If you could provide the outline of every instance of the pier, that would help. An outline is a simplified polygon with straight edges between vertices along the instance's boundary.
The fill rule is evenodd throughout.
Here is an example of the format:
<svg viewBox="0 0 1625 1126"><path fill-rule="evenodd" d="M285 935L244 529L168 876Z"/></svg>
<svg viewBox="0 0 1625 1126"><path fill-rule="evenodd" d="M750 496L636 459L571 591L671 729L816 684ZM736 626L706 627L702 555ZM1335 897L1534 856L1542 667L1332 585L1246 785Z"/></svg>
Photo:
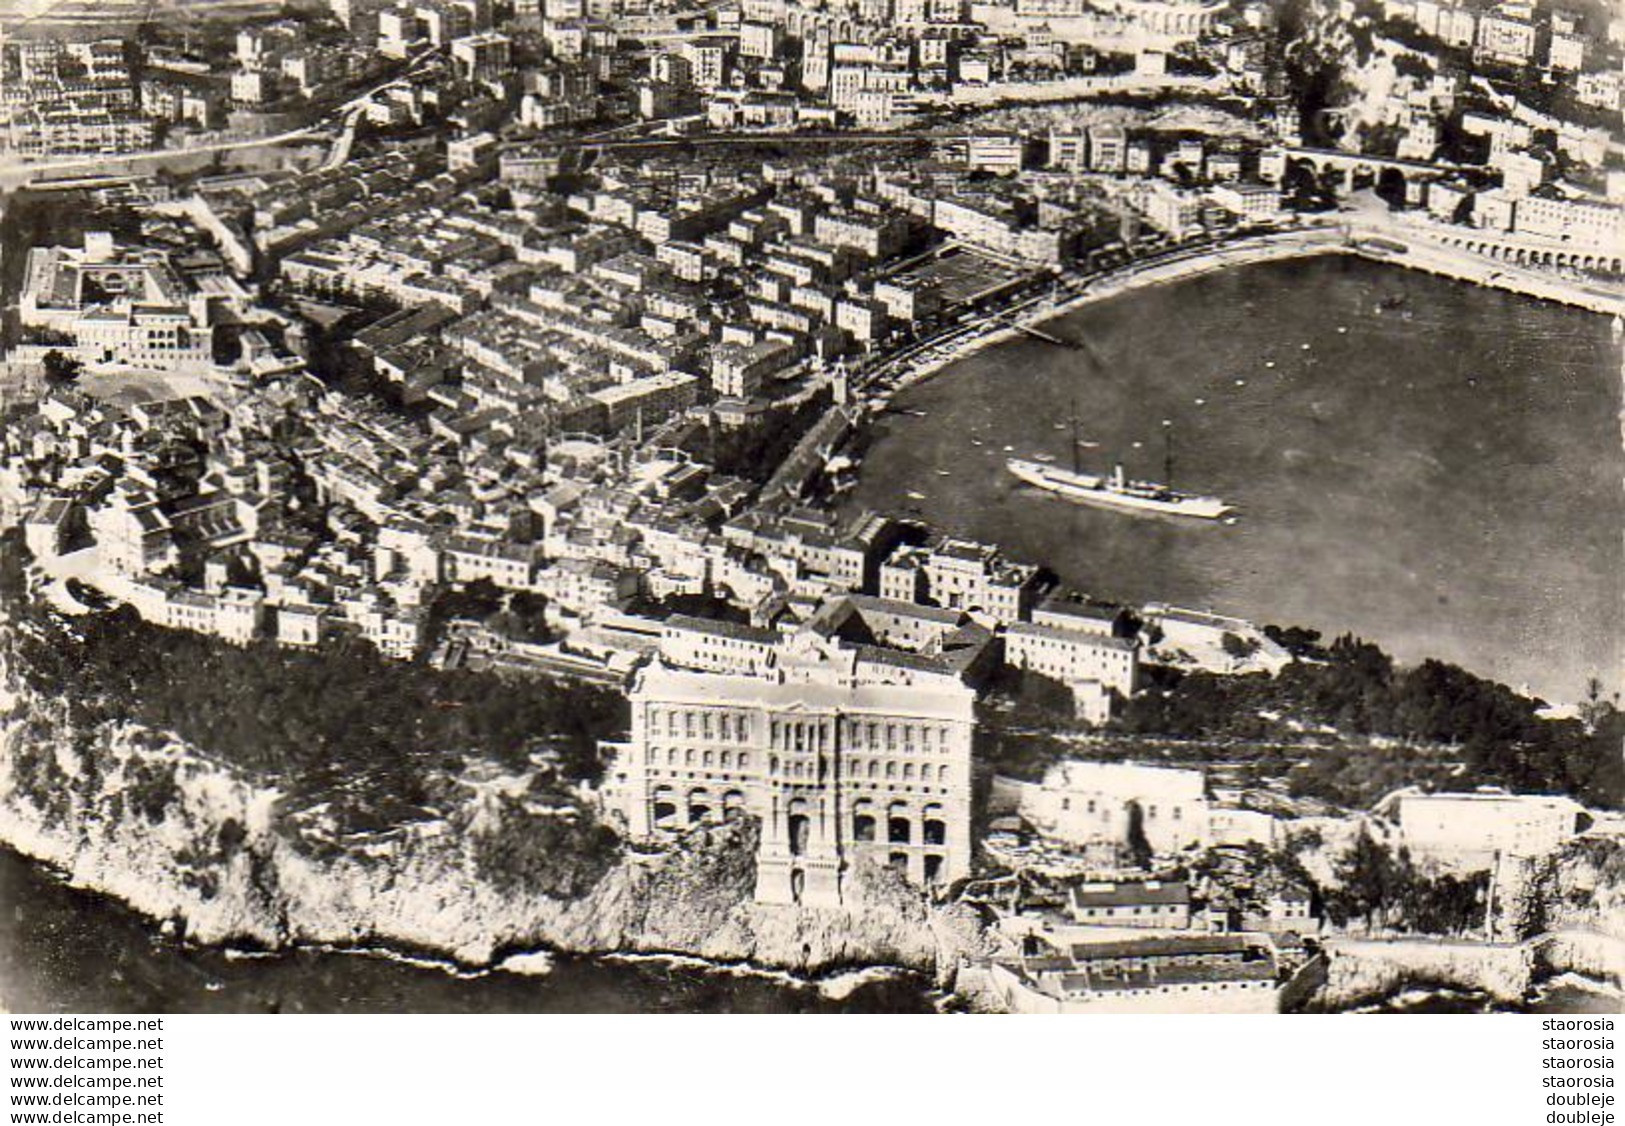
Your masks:
<svg viewBox="0 0 1625 1126"><path fill-rule="evenodd" d="M1033 326L1015 321L1011 321L1010 326L1019 332L1033 338L1058 346L1077 350L1081 350L1084 346L1081 341L1064 339Z"/></svg>

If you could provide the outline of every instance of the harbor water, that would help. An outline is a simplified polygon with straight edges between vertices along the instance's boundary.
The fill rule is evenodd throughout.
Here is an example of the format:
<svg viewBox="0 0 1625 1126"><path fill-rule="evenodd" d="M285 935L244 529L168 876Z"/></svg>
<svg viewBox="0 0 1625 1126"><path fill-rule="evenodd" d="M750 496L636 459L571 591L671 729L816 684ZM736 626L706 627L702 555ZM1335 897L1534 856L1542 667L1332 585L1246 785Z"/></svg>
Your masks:
<svg viewBox="0 0 1625 1126"><path fill-rule="evenodd" d="M1164 602L1372 639L1404 661L1434 656L1555 701L1577 701L1593 675L1612 688L1620 683L1625 625L1625 459L1618 436L1619 351L1602 316L1366 261L1334 256L1256 265L1128 293L1081 308L1043 326L1078 349L1028 337L988 347L900 394L882 420L847 506L921 516L941 528L1000 545L1016 559L1048 565L1072 585L1108 600ZM1172 484L1184 491L1218 496L1239 509L1235 524L1115 511L1075 504L1022 483L1006 470L1005 459L1040 457L1070 469L1074 412L1082 470L1105 473L1121 461L1131 476L1161 481L1172 453Z"/></svg>

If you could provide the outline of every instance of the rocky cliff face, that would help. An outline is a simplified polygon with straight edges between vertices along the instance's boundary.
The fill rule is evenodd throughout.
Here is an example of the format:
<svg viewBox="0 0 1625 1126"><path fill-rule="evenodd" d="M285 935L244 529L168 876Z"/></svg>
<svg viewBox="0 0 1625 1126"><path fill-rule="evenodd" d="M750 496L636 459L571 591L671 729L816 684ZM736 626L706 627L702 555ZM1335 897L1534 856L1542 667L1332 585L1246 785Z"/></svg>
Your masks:
<svg viewBox="0 0 1625 1126"><path fill-rule="evenodd" d="M883 869L860 864L848 909L819 910L754 903L754 828L737 824L697 833L669 851L648 855L619 851L591 871L580 896L549 895L496 875L476 844L516 808L475 786L449 815L375 837L313 849L280 818L277 792L249 784L173 737L122 724L76 731L61 703L21 697L13 686L0 702L0 837L19 851L69 871L75 882L115 896L147 915L178 922L190 938L207 943L386 945L448 954L467 964L485 964L510 952L544 947L580 953L623 951L666 952L808 972L868 964L892 964L949 977L960 953L982 951L983 933L970 909L933 907Z"/></svg>
<svg viewBox="0 0 1625 1126"><path fill-rule="evenodd" d="M1415 986L1442 987L1480 992L1502 1003L1516 1003L1543 980L1568 972L1618 988L1625 980L1625 841L1611 835L1580 836L1542 857L1502 863L1496 879L1492 943L1407 937L1365 938L1344 937L1327 940L1327 979L1311 1001L1314 1008L1331 1011L1366 1004Z"/></svg>
<svg viewBox="0 0 1625 1126"><path fill-rule="evenodd" d="M1502 1003L1515 1003L1522 998L1532 982L1533 952L1522 946L1494 946L1460 941L1335 939L1327 942L1327 978L1310 1005L1320 1011L1336 1011L1381 1000L1416 985L1482 992Z"/></svg>
<svg viewBox="0 0 1625 1126"><path fill-rule="evenodd" d="M1502 898L1502 909L1496 914L1497 938L1525 938L1547 932L1587 932L1625 944L1625 837L1596 834L1576 837L1550 853L1537 858L1503 865L1497 892Z"/></svg>

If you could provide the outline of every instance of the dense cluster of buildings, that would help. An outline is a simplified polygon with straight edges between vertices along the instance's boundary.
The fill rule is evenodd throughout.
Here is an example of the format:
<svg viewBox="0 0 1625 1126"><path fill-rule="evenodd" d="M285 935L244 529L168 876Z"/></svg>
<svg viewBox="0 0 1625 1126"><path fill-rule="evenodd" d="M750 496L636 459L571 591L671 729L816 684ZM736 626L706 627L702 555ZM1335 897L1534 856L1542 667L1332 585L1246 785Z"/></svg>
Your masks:
<svg viewBox="0 0 1625 1126"><path fill-rule="evenodd" d="M372 48L315 34L304 20L284 20L245 28L235 38L235 52L195 50L183 35L171 44L162 36L62 40L37 34L10 37L0 21L0 150L19 158L40 159L109 156L242 137L272 131L289 120L276 112L310 105L376 71Z"/></svg>
<svg viewBox="0 0 1625 1126"><path fill-rule="evenodd" d="M6 127L7 148L23 157L111 153L150 148L155 136L155 121L140 112L129 49L122 40L64 42L53 40L10 42L0 39L0 120Z"/></svg>
<svg viewBox="0 0 1625 1126"><path fill-rule="evenodd" d="M1080 719L1100 725L1138 691L1144 661L1229 671L1278 668L1288 655L1247 622L1156 604L1130 612L1054 588L1038 567L898 517L835 518L808 487L841 458L871 378L898 352L1016 300L1038 300L1101 255L1283 223L1311 188L1402 178L1392 203L1444 223L1553 244L1619 241L1625 175L1607 173L1595 126L1482 82L1470 68L1543 68L1572 78L1579 103L1617 115L1620 93L1595 66L1617 55L1617 33L1549 6L1385 2L1376 49L1408 59L1375 112L1386 152L1326 154L1302 147L1268 6L1193 0L748 0L696 15L612 0L524 2L499 26L486 0L335 0L336 25L282 19L243 27L222 61L109 42L0 42L0 100L14 152L33 157L149 149L171 126L220 131L291 105L337 105L332 154L186 176L161 215L207 253L99 233L28 251L10 365L54 370L36 415L0 436L0 504L21 523L41 581L61 601L90 586L168 627L308 649L358 635L389 657L626 675L633 726L610 760L602 801L626 834L659 840L746 815L760 822L757 897L768 902L839 906L868 864L944 890L972 875L972 742L978 698L999 678L1060 686ZM1231 896L1186 878L1146 879L1142 871L1073 883L1037 950L996 968L1009 995L1048 1008L1216 991L1243 1008L1275 998L1279 946L1189 934L1090 950L1056 938L1089 927L1284 935L1313 929L1308 898L1280 883ZM1111 869L1127 849L1156 857L1277 843L1277 818L1211 791L1202 772L1078 761L1010 789L1023 830ZM1044 109L941 126L891 148L902 127L966 100L1172 86L1252 99L1254 123L1155 127L1144 117ZM1400 806L1400 829L1421 848L1539 849L1572 829L1572 814L1484 797L1416 797ZM874 146L801 156L638 147L660 136L859 130ZM727 456L794 416L806 424L756 477ZM446 624L437 607L476 586L508 610ZM165 394L100 394L155 379ZM397 131L396 144L355 143L364 130ZM378 77L369 97L336 97Z"/></svg>

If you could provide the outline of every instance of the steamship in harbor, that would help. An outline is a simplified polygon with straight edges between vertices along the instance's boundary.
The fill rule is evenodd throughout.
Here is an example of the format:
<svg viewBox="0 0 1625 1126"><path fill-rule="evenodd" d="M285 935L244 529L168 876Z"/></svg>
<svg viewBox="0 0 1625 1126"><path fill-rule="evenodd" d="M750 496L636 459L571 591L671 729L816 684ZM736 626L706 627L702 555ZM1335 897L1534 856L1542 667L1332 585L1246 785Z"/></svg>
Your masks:
<svg viewBox="0 0 1625 1126"><path fill-rule="evenodd" d="M1006 463L1008 470L1023 481L1071 500L1109 507L1146 511L1211 520L1221 519L1231 514L1235 509L1218 498L1180 492L1165 484L1126 478L1122 465L1117 465L1109 476L1094 475L1023 459L1011 458Z"/></svg>
<svg viewBox="0 0 1625 1126"><path fill-rule="evenodd" d="M1234 507L1216 497L1184 493L1165 483L1127 478L1121 463L1116 465L1110 475L1083 473L1078 463L1078 439L1074 411L1071 444L1073 465L1070 470L1035 460L1012 458L1006 460L1007 469L1019 480L1074 501L1108 507L1210 520L1224 519L1234 512ZM1167 475L1171 481L1172 452L1170 423L1164 423Z"/></svg>

